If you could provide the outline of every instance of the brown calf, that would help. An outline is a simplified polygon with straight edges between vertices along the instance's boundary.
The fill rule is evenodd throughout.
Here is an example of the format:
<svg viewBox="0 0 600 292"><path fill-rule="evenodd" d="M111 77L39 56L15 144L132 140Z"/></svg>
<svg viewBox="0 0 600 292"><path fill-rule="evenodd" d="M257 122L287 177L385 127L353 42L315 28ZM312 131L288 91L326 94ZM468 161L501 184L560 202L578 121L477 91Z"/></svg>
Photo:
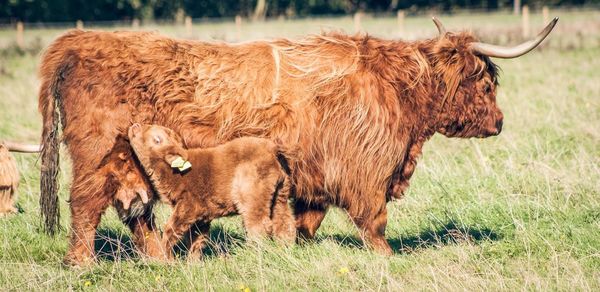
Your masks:
<svg viewBox="0 0 600 292"><path fill-rule="evenodd" d="M129 128L129 138L134 151L162 200L174 206L174 210L164 229L163 244L168 257L172 255L170 251L176 242L189 230L190 240L189 252L192 257L199 257L212 220L233 214L238 214L242 216L248 237L253 239L267 235L271 235L289 242L294 240L296 235L293 217L288 204L290 182L281 150L272 140L250 137L238 138L220 146L202 149L183 149L183 139L170 129L160 126L135 124Z"/></svg>
<svg viewBox="0 0 600 292"><path fill-rule="evenodd" d="M104 210L112 204L115 208L121 220L131 228L134 233L134 240L141 253L157 257L163 253L160 247L160 235L155 227L152 212L153 203L156 199L152 192L146 190L152 190L150 183L144 174L134 154L127 137L123 135L118 135L112 148L102 159L95 172L106 179L100 185L102 192L110 196L94 196L95 203L100 209ZM91 245L83 248L92 249ZM91 222L90 224L98 224L98 222Z"/></svg>

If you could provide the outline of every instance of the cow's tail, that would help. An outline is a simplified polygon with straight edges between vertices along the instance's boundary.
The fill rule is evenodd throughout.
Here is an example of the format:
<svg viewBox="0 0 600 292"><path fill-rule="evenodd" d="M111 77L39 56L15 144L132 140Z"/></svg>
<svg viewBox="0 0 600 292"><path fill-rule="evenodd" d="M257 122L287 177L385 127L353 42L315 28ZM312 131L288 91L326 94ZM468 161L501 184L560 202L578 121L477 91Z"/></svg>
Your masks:
<svg viewBox="0 0 600 292"><path fill-rule="evenodd" d="M77 60L76 54L59 48L59 41L56 41L48 50L44 55L40 69L41 85L39 95L39 110L42 116L43 122L43 127L41 141L42 145L41 158L40 193L40 210L43 221L44 231L53 236L57 231L59 226L60 214L58 202L58 194L59 184L58 180L59 168L60 135L59 125L61 122L62 103L61 96L61 84L71 69L76 64Z"/></svg>

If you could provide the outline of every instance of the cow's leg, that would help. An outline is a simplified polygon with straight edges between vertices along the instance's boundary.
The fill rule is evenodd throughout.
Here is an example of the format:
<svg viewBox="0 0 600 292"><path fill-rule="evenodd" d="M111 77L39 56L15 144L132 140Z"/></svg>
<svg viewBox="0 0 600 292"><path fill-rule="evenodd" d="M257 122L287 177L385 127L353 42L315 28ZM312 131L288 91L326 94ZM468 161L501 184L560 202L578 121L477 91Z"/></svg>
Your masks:
<svg viewBox="0 0 600 292"><path fill-rule="evenodd" d="M347 208L348 213L353 221L359 229L360 235L366 245L385 255L390 255L393 253L391 248L385 237L385 231L387 223L387 211L385 201L380 207L370 211L369 208Z"/></svg>
<svg viewBox="0 0 600 292"><path fill-rule="evenodd" d="M69 249L64 261L68 265L79 265L91 262L94 258L94 242L96 229L104 212L110 204L110 195L105 193L101 184L105 178L98 175L91 175L87 179L75 174L74 180L72 184L70 198L71 221L70 242Z"/></svg>
<svg viewBox="0 0 600 292"><path fill-rule="evenodd" d="M310 203L300 199L296 199L294 209L294 214L296 218L296 226L300 239L313 239L315 235L316 231L320 226L322 221L327 213L328 206L324 204Z"/></svg>
<svg viewBox="0 0 600 292"><path fill-rule="evenodd" d="M18 211L14 205L14 200L15 194L13 193L16 188L17 187L7 187L1 186L0 189L0 217L18 212Z"/></svg>
<svg viewBox="0 0 600 292"><path fill-rule="evenodd" d="M191 260L202 259L202 251L209 237L210 222L200 221L196 221L191 227L187 234L187 239L189 243L188 250L188 254L187 258Z"/></svg>
<svg viewBox="0 0 600 292"><path fill-rule="evenodd" d="M128 219L126 223L131 230L134 236L134 242L138 250L142 254L151 258L165 259L167 257L162 248L161 243L161 236L159 230L156 226L154 216L152 212L152 208L149 208L144 215L137 217Z"/></svg>

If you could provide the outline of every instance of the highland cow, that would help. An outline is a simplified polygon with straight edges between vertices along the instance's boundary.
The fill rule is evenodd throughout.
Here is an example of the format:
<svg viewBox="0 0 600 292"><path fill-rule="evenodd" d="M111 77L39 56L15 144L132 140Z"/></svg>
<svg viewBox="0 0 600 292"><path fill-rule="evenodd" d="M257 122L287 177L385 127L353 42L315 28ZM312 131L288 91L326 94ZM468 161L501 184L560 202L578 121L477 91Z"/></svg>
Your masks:
<svg viewBox="0 0 600 292"><path fill-rule="evenodd" d="M19 172L15 160L11 155L7 147L0 143L0 216L12 214L17 212L17 208L14 206L19 182Z"/></svg>
<svg viewBox="0 0 600 292"><path fill-rule="evenodd" d="M190 235L189 250L191 257L198 257L207 237L211 221L220 217L236 214L241 214L249 239L256 239L272 235L276 238L289 242L295 240L296 232L291 211L288 205L290 182L285 170L289 156L285 156L282 147L267 139L248 137L238 138L213 148L184 149L182 139L170 129L154 125L145 125L133 124L129 130L130 142L142 166L162 200L173 206L174 210L163 230L163 248L169 258L173 247L188 231Z"/></svg>
<svg viewBox="0 0 600 292"><path fill-rule="evenodd" d="M36 153L40 151L40 145L33 145L10 142L4 141L0 141L0 217L3 216L13 214L19 212L15 205L15 201L18 193L18 189L20 178L20 176L16 162L14 158L9 152Z"/></svg>
<svg viewBox="0 0 600 292"><path fill-rule="evenodd" d="M298 145L297 159L290 165L296 195L294 208L297 228L302 237L313 238L330 205L344 208L358 228L366 244L385 254L393 252L384 237L387 220L386 201L403 196L424 142L437 132L449 137L485 137L500 134L503 116L496 104L498 69L489 57L514 58L531 51L548 35L556 23L556 18L534 39L518 46L508 48L481 43L470 33L447 33L436 20L440 37L415 41L385 40L365 35L350 36L334 33L311 36L295 41L283 39L236 44L215 43L172 39L154 33L71 31L60 37L46 50L41 63L39 107L43 117L42 192L42 210L48 231L54 231L57 222L58 127L62 123L64 140L73 161L73 182L71 186L71 245L65 260L73 264L92 257L95 229L106 206L91 198L109 197L97 183L106 179L94 171L105 154L109 152L118 134L123 134L134 123L156 124L170 128L181 135L187 147L210 147L244 136L264 137L281 140L286 145Z"/></svg>

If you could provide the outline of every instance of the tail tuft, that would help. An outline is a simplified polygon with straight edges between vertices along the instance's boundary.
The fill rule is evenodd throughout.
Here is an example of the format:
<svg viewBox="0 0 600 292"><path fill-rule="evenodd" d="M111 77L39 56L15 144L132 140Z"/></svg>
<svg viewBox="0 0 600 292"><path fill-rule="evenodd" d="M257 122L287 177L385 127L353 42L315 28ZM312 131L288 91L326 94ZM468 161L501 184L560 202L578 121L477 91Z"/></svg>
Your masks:
<svg viewBox="0 0 600 292"><path fill-rule="evenodd" d="M41 214L44 221L44 228L46 232L51 235L55 234L59 226L60 214L58 203L58 175L60 170L59 165L59 151L60 145L58 129L59 123L59 118L58 107L54 105L54 109L52 114L51 129L43 138L43 147L41 155L42 163L41 167L40 188L40 197L39 201Z"/></svg>
<svg viewBox="0 0 600 292"><path fill-rule="evenodd" d="M60 137L59 126L63 117L62 112L61 82L65 79L69 72L78 63L78 56L72 51L64 51L53 47L57 44L54 44L45 55L42 62L40 73L42 80L39 98L39 108L43 118L42 147L41 158L40 195L39 204L45 232L50 235L55 235L59 227L60 215L58 195L59 186L58 177L60 169L59 161L60 149ZM65 37L69 37L68 33Z"/></svg>

